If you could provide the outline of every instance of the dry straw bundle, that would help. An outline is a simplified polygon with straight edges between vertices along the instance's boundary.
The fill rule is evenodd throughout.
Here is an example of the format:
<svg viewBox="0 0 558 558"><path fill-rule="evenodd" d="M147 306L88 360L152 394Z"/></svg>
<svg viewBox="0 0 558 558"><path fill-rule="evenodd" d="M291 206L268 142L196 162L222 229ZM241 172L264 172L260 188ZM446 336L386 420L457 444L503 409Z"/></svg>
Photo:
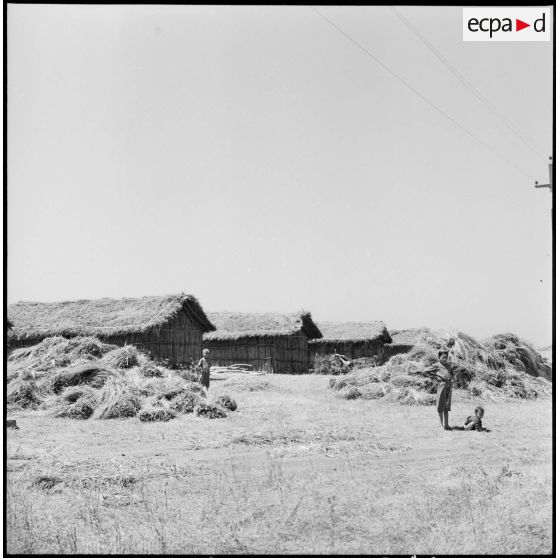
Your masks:
<svg viewBox="0 0 558 558"><path fill-rule="evenodd" d="M118 369L127 369L136 366L140 363L140 354L136 347L132 345L126 345L123 347L117 348L110 352L105 356L105 361L111 366Z"/></svg>
<svg viewBox="0 0 558 558"><path fill-rule="evenodd" d="M226 394L222 394L214 399L214 404L218 406L231 411L235 411L237 408L237 403L230 395Z"/></svg>
<svg viewBox="0 0 558 558"><path fill-rule="evenodd" d="M424 370L438 360L437 353L440 349L449 349L454 369L454 388L466 390L471 395L488 399L515 398L526 399L550 395L552 386L548 379L551 374L550 368L536 351L527 343L510 334L497 335L481 342L462 333L452 336L446 333L435 333L425 330L416 345L407 353L394 355L382 366L360 368L356 365L348 374L330 379L329 387L338 392L338 396L346 398L383 399L406 405L433 405L436 399L437 383L421 374ZM351 388L359 389L360 394Z"/></svg>
<svg viewBox="0 0 558 558"><path fill-rule="evenodd" d="M57 417L64 417L76 419L87 419L91 417L98 403L98 391L86 385L67 387L52 408L53 415Z"/></svg>
<svg viewBox="0 0 558 558"><path fill-rule="evenodd" d="M226 418L226 413L223 408L217 405L207 402L201 402L195 407L194 411L197 416L213 419L218 418Z"/></svg>
<svg viewBox="0 0 558 558"><path fill-rule="evenodd" d="M138 416L143 421L167 421L180 414L192 413L199 406L199 416L214 418L226 416L225 408L235 410L237 403L229 396L223 396L220 402L222 406L207 403L207 390L198 383L184 379L184 375L158 365L131 345L119 348L101 343L95 338L85 337L68 340L62 337L47 338L36 346L12 352L8 367L8 406L30 409L44 408L54 416L76 419L105 419L126 418ZM38 369L42 373L35 379Z"/></svg>
<svg viewBox="0 0 558 558"><path fill-rule="evenodd" d="M133 417L137 414L141 406L141 401L136 390L131 387L122 377L113 377L108 379L99 394L99 401L91 418L100 419L107 419Z"/></svg>

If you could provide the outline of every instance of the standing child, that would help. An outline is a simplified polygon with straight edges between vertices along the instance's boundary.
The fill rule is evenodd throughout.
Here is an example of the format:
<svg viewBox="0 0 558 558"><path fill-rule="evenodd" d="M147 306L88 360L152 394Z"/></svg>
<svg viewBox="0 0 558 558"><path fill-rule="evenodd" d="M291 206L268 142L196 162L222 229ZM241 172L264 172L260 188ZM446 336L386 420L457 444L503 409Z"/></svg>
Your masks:
<svg viewBox="0 0 558 558"><path fill-rule="evenodd" d="M465 430L475 430L480 432L485 430L482 425L482 419L484 415L484 410L482 406L477 406L474 412L474 416L468 416L465 422Z"/></svg>
<svg viewBox="0 0 558 558"><path fill-rule="evenodd" d="M438 380L437 398L436 403L441 425L446 430L451 430L449 423L449 411L451 411L451 402L453 382L453 371L452 366L448 360L448 350L440 350L438 353L439 362L424 371L424 374Z"/></svg>
<svg viewBox="0 0 558 558"><path fill-rule="evenodd" d="M209 359L209 349L203 349L202 354L202 358L198 361L198 366L202 368L201 378L200 379L200 383L209 390L210 376L210 367L211 367Z"/></svg>

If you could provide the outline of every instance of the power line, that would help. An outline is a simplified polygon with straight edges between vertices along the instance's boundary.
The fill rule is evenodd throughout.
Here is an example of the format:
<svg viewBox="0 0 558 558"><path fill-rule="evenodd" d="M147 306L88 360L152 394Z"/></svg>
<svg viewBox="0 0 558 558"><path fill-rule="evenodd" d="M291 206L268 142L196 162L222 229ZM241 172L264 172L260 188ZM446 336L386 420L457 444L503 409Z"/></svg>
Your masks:
<svg viewBox="0 0 558 558"><path fill-rule="evenodd" d="M344 31L314 7L310 6L317 14L344 36L353 44L371 58L386 71L400 82L431 107L447 119L488 150L506 162L519 172L528 178L531 178L528 174L504 156L494 150L486 143L475 135L431 101L391 69L377 57L351 37Z"/></svg>
<svg viewBox="0 0 558 558"><path fill-rule="evenodd" d="M533 152L546 159L546 156L529 142L524 136L516 125L509 119L499 112L493 104L473 86L471 82L460 73L428 40L418 29L411 24L409 20L394 7L392 5L391 9L399 18L425 45L442 63L464 86L494 114L500 119L503 124Z"/></svg>

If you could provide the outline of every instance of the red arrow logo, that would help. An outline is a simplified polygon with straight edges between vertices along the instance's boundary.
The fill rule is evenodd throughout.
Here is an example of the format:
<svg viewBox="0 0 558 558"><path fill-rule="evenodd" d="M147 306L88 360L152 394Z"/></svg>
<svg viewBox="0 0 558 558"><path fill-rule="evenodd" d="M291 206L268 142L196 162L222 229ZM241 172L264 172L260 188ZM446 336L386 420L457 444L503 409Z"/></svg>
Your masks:
<svg viewBox="0 0 558 558"><path fill-rule="evenodd" d="M530 24L526 23L523 21L519 19L516 19L516 31L519 31L526 28L530 26Z"/></svg>

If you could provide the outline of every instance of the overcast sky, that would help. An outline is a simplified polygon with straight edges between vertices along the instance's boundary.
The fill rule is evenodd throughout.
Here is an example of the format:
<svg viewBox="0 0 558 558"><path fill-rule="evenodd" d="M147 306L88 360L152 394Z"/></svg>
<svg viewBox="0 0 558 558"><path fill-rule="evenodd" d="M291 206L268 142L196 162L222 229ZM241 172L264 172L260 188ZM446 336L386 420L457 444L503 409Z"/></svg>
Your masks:
<svg viewBox="0 0 558 558"><path fill-rule="evenodd" d="M541 346L551 342L551 197L548 190L534 190L534 181L548 182L548 160L552 147L552 42L462 42L462 7L398 7L398 11L486 98L519 129L523 142L450 72L389 7L323 7L318 10L441 110L473 134L477 141L408 89L309 7L8 5L8 302L139 296L184 292L196 295L206 310L273 311L310 310L316 320L384 320L390 329L423 326L458 329L479 337L509 330Z"/></svg>

